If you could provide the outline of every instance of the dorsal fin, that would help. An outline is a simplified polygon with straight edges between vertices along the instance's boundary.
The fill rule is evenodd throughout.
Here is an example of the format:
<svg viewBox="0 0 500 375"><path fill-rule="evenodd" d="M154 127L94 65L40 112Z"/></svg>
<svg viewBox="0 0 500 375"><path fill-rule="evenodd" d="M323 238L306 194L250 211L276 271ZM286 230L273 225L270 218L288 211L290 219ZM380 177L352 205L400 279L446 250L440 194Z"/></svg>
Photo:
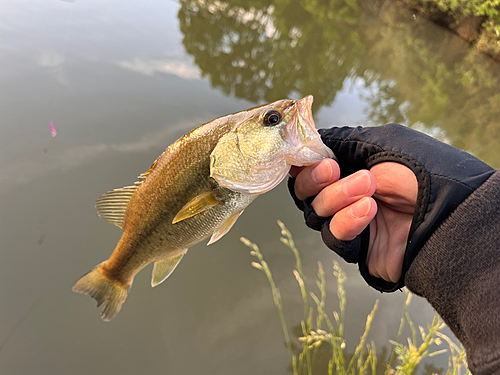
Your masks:
<svg viewBox="0 0 500 375"><path fill-rule="evenodd" d="M125 214L129 201L141 183L139 182L134 185L112 190L104 194L97 200L95 205L98 215L106 221L121 228L122 228Z"/></svg>
<svg viewBox="0 0 500 375"><path fill-rule="evenodd" d="M148 170L140 175L139 174L138 181L133 184L135 185L112 190L102 195L96 202L96 208L98 215L106 221L123 229L123 221L128 204L131 198L140 185L145 181L148 176L155 168L159 158L157 158Z"/></svg>
<svg viewBox="0 0 500 375"><path fill-rule="evenodd" d="M139 180L135 183L136 185L142 183L147 177L155 168L157 165L159 157L153 162L153 163L149 169L145 172L138 176Z"/></svg>

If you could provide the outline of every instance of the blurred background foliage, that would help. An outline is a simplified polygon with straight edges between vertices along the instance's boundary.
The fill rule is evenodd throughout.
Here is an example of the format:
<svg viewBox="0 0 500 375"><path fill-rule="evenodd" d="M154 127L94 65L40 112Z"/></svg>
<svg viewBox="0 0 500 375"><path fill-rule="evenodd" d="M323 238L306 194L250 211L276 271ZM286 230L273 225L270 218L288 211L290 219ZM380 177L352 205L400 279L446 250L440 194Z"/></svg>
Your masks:
<svg viewBox="0 0 500 375"><path fill-rule="evenodd" d="M466 40L474 44L478 49L491 55L498 61L500 61L500 0L399 0L427 17L451 29Z"/></svg>
<svg viewBox="0 0 500 375"><path fill-rule="evenodd" d="M500 95L499 84L500 68L497 63L450 33L438 33L423 20L391 2L376 2L365 0L260 0L250 3L240 0L229 3L216 0L183 0L178 15L185 48L214 87L229 95L255 102L270 101L286 97L297 97L311 94L315 96L315 111L331 105L348 80L355 81L364 86L364 100L367 104L367 124L398 122L422 130L455 146L473 153L496 168L500 167Z"/></svg>

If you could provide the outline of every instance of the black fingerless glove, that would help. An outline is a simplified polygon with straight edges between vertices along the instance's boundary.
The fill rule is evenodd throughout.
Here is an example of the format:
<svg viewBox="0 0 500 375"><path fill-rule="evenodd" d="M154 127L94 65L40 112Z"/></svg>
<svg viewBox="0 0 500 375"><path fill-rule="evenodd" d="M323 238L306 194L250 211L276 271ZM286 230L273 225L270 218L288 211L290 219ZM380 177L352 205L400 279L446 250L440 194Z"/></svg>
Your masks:
<svg viewBox="0 0 500 375"><path fill-rule="evenodd" d="M432 234L440 225L468 196L480 186L494 173L494 169L468 153L446 144L419 132L397 124L390 124L377 127L344 127L319 130L323 141L337 156L343 178L361 169L369 169L376 164L384 162L395 162L405 165L413 171L418 181L418 195L405 253L402 276L398 283L392 283L370 275L366 265L366 258L368 250L369 228L352 241L341 241L333 237L329 229L330 218L322 218L316 215L310 204L313 197L300 201L294 196L294 179L290 179L288 185L291 193L297 205L304 213L307 225L316 230L321 230L325 244L349 262L358 263L361 274L370 285L379 291L392 292L404 286L404 277L416 255Z"/></svg>

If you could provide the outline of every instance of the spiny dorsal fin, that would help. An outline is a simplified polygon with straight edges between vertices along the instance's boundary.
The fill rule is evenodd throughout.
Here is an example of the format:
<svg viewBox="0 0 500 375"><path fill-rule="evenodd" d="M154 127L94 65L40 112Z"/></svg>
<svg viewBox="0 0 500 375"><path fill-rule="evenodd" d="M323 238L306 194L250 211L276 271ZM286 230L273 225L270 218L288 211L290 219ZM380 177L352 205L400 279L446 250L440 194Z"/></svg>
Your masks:
<svg viewBox="0 0 500 375"><path fill-rule="evenodd" d="M96 208L98 215L106 221L121 228L123 227L124 216L131 198L142 182L138 182L133 186L129 186L119 189L112 190L102 195L96 202Z"/></svg>
<svg viewBox="0 0 500 375"><path fill-rule="evenodd" d="M210 240L207 244L207 246L217 241L222 237L230 230L237 220L241 214L242 214L243 210L241 211L236 213L232 215L225 221L222 224L212 235Z"/></svg>
<svg viewBox="0 0 500 375"><path fill-rule="evenodd" d="M153 163L149 169L145 172L138 176L139 180L136 184L139 184L143 182L147 177L155 168L157 165L159 157L153 162Z"/></svg>
<svg viewBox="0 0 500 375"><path fill-rule="evenodd" d="M171 224L174 224L178 222L196 215L206 210L211 208L220 203L220 202L216 197L216 193L213 191L208 191L197 196L184 205L174 218Z"/></svg>
<svg viewBox="0 0 500 375"><path fill-rule="evenodd" d="M151 283L152 287L154 287L160 284L170 276L170 275L175 269L180 262L187 251L185 248L180 254L155 262L154 265Z"/></svg>

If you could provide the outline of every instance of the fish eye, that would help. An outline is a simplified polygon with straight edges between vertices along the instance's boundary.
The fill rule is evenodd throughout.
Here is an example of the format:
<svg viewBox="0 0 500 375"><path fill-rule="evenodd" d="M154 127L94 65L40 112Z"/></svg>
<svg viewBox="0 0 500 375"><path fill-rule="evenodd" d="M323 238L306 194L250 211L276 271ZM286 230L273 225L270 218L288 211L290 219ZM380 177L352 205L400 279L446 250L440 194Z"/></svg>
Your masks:
<svg viewBox="0 0 500 375"><path fill-rule="evenodd" d="M281 122L282 117L280 112L276 110L270 110L265 114L263 122L264 122L264 125L268 126L272 126L276 125Z"/></svg>

